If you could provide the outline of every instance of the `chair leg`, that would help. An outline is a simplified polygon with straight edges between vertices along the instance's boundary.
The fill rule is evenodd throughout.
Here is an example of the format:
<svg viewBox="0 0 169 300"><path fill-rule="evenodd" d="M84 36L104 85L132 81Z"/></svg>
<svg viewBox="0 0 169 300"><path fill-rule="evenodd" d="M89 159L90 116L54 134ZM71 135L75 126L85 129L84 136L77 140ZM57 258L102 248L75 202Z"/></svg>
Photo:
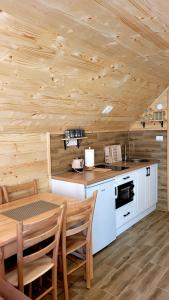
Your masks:
<svg viewBox="0 0 169 300"><path fill-rule="evenodd" d="M32 298L32 281L29 285L29 289L28 293L30 298Z"/></svg>
<svg viewBox="0 0 169 300"><path fill-rule="evenodd" d="M39 284L42 289L43 284L43 280L42 276L40 277L39 278Z"/></svg>
<svg viewBox="0 0 169 300"><path fill-rule="evenodd" d="M82 248L82 252L85 258L86 256L86 246L83 246ZM84 280L86 280L86 273L85 264L84 267Z"/></svg>
<svg viewBox="0 0 169 300"><path fill-rule="evenodd" d="M69 294L68 287L67 268L67 264L66 255L62 255L62 259L63 271L63 275L64 291L64 298L65 300L69 300Z"/></svg>
<svg viewBox="0 0 169 300"><path fill-rule="evenodd" d="M0 249L0 277L3 278L5 277L5 273L4 260L4 250L2 246Z"/></svg>
<svg viewBox="0 0 169 300"><path fill-rule="evenodd" d="M53 286L52 295L52 300L57 300L57 269L58 268L54 267L52 269L52 288Z"/></svg>
<svg viewBox="0 0 169 300"><path fill-rule="evenodd" d="M90 265L91 257L90 253L90 249L87 245L86 248L86 280L87 288L90 289L91 285L91 276Z"/></svg>
<svg viewBox="0 0 169 300"><path fill-rule="evenodd" d="M93 268L93 256L91 246L90 249L90 275L91 281L94 277Z"/></svg>

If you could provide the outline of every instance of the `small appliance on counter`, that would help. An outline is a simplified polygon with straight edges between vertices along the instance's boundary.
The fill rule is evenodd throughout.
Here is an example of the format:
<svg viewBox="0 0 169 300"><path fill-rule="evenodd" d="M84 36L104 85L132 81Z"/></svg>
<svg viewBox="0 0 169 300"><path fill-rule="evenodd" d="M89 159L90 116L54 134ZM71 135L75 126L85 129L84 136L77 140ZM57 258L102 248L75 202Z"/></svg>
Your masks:
<svg viewBox="0 0 169 300"><path fill-rule="evenodd" d="M110 164L116 162L122 161L121 146L122 145L108 145L110 146L105 146L104 151L105 149L105 163Z"/></svg>
<svg viewBox="0 0 169 300"><path fill-rule="evenodd" d="M86 169L90 169L94 168L95 163L94 158L94 149L91 149L90 147L87 149L85 149L85 165Z"/></svg>
<svg viewBox="0 0 169 300"><path fill-rule="evenodd" d="M79 172L83 170L84 164L84 159L80 158L74 158L72 162L72 169L75 171Z"/></svg>

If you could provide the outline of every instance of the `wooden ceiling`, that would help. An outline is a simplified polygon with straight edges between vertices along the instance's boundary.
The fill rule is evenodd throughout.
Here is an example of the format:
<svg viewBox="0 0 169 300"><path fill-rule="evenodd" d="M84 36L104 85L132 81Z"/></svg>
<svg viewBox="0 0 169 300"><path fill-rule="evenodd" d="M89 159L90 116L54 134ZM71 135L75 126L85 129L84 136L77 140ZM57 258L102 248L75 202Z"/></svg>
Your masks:
<svg viewBox="0 0 169 300"><path fill-rule="evenodd" d="M59 133L68 128L77 127L84 127L87 131L118 130L128 129L142 113L169 84L169 1L163 0L32 0L0 0L0 129L1 133L6 132L41 132L50 131ZM106 105L113 105L113 111L106 116L101 113Z"/></svg>

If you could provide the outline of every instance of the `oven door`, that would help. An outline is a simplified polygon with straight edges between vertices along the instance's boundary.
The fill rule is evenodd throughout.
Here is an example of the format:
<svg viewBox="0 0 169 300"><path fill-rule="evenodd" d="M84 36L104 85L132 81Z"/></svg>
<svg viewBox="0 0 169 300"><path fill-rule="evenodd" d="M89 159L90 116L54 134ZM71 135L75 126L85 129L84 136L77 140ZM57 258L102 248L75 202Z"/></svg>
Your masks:
<svg viewBox="0 0 169 300"><path fill-rule="evenodd" d="M134 186L133 181L129 181L129 182L121 184L115 187L115 191L116 199L115 198L116 209L134 200Z"/></svg>

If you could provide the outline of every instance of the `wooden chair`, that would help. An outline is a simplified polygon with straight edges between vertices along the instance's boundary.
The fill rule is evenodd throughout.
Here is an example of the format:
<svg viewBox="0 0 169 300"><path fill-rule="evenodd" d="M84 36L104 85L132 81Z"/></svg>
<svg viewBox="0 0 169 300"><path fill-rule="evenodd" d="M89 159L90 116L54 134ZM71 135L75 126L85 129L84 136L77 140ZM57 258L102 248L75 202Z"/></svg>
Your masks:
<svg viewBox="0 0 169 300"><path fill-rule="evenodd" d="M27 183L11 186L4 186L2 187L5 201L6 203L12 201L28 196L30 196L38 193L37 184L37 180L35 179L32 181Z"/></svg>
<svg viewBox="0 0 169 300"><path fill-rule="evenodd" d="M63 223L61 253L59 253L62 257L62 261L64 290L65 300L69 300L68 285L68 276L81 267L85 267L86 271L86 278L87 288L90 288L91 276L93 269L93 261L91 239L92 222L97 192L94 192L92 197L83 201L73 201L67 205L66 216ZM69 259L75 263L73 267L71 265L69 268L68 263ZM77 264L77 259L79 260Z"/></svg>
<svg viewBox="0 0 169 300"><path fill-rule="evenodd" d="M8 282L2 279L0 279L0 300L2 299L5 300L32 300L29 298L25 295L19 291Z"/></svg>
<svg viewBox="0 0 169 300"><path fill-rule="evenodd" d="M17 286L21 292L24 292L24 286L31 283L35 280L43 275L50 270L52 270L52 285L45 291L41 295L35 298L39 300L52 291L52 300L57 300L57 267L58 249L63 216L64 212L64 205L62 205L58 208L53 210L52 215L46 217L42 220L23 224L23 222L18 222L17 227L17 268L6 274L6 278L13 286ZM46 241L46 244L42 250L38 248L33 246L38 244L43 241ZM28 254L25 253L24 249L29 249ZM51 257L45 254L52 253ZM29 295L31 298L31 287L30 289ZM30 249L33 249L31 254Z"/></svg>
<svg viewBox="0 0 169 300"><path fill-rule="evenodd" d="M0 204L4 203L3 202L2 192L2 188L0 186Z"/></svg>

